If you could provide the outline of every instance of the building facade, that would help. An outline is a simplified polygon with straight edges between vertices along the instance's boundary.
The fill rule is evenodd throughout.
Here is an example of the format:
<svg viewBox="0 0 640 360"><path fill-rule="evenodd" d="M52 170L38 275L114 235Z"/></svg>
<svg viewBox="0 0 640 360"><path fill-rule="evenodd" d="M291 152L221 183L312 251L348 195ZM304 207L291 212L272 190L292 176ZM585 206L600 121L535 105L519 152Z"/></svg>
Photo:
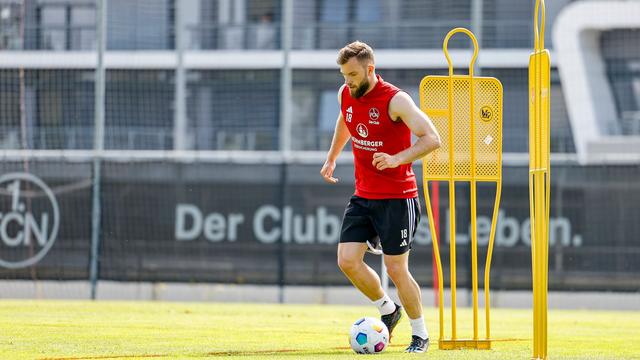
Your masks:
<svg viewBox="0 0 640 360"><path fill-rule="evenodd" d="M106 148L111 149L174 149L176 52L176 36L182 36L186 77L186 119L185 148L195 150L278 150L280 142L282 50L281 45L283 2L279 0L108 0L107 8ZM319 151L327 150L338 110L335 93L343 81L335 64L335 54L341 46L356 39L368 42L378 51L378 72L387 80L403 88L417 100L418 83L423 76L447 71L441 47L447 31L458 26L470 28L480 40L480 56L476 73L499 78L504 86L504 152L526 153L528 132L527 75L528 57L533 46L533 1L516 2L504 0L455 0L446 2L409 0L292 0L293 13L290 63L292 72L291 149ZM45 149L87 149L92 147L96 34L96 0L0 0L0 46L4 54L1 69L0 147L6 149L22 148ZM615 99L616 118L606 120L617 125L607 131L612 135L637 135L640 131L640 45L640 29L610 29L602 31L598 45L604 59L605 73ZM546 43L552 54L552 152L575 153L574 129L565 99L568 91L560 79L552 35L556 18L564 9L586 1L549 1L546 14ZM468 53L470 42L462 37L453 39L450 48ZM467 64L458 60L455 70L465 73Z"/></svg>

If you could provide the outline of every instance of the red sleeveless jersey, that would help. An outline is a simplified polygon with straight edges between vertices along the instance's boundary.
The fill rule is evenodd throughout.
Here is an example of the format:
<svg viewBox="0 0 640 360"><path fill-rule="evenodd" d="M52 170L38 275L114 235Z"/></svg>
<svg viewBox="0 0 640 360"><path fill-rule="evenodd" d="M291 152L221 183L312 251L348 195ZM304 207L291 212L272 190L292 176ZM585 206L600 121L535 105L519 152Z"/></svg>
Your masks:
<svg viewBox="0 0 640 360"><path fill-rule="evenodd" d="M374 152L382 152L393 155L411 146L411 131L402 121L392 121L389 115L389 104L392 98L401 90L377 76L378 82L370 92L358 99L352 98L348 87L344 86L341 96L341 111L346 125L350 131L355 170L355 195L367 199L377 199L412 198L418 196L418 192L416 180L411 164L405 164L393 169L378 170L372 164Z"/></svg>

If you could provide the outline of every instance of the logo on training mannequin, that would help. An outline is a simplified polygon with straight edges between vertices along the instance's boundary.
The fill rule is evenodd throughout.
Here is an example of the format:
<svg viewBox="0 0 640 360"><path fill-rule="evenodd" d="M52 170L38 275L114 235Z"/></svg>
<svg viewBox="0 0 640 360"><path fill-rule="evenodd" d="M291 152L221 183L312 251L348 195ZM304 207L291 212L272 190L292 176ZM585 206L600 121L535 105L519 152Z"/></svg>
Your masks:
<svg viewBox="0 0 640 360"><path fill-rule="evenodd" d="M358 133L362 138L367 138L368 136L368 131L367 127L363 124L361 124L361 123L357 125L356 130Z"/></svg>
<svg viewBox="0 0 640 360"><path fill-rule="evenodd" d="M33 265L40 261L48 252L55 242L58 230L60 217L58 204L51 189L39 178L29 173L10 173L0 176L0 266L7 268L20 268Z"/></svg>
<svg viewBox="0 0 640 360"><path fill-rule="evenodd" d="M492 120L493 116L493 112L491 107L489 106L483 106L480 111L480 117L482 121L488 122Z"/></svg>
<svg viewBox="0 0 640 360"><path fill-rule="evenodd" d="M375 121L378 120L378 119L380 115L379 110L376 108L371 108L370 107L369 112L370 119Z"/></svg>

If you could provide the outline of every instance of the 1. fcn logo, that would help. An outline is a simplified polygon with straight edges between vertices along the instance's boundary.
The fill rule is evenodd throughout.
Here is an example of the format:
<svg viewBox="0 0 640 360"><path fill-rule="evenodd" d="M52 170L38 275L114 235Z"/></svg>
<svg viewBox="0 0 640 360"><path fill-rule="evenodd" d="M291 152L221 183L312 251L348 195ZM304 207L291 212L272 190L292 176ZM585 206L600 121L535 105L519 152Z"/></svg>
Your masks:
<svg viewBox="0 0 640 360"><path fill-rule="evenodd" d="M58 230L60 217L58 204L51 189L39 178L29 173L9 173L0 176L0 266L7 268L20 268L34 265L44 257L54 244Z"/></svg>

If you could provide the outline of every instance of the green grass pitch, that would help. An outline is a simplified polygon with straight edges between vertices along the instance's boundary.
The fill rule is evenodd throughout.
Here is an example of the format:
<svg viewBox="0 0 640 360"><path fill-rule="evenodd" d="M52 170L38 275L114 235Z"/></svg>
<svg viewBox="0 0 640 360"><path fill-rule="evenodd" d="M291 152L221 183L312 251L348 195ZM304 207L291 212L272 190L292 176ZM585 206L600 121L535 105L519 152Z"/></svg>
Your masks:
<svg viewBox="0 0 640 360"><path fill-rule="evenodd" d="M377 316L377 311L373 306L293 305L141 302L2 300L0 304L0 359L177 359L212 358L239 359L360 359L374 357L389 359L529 359L531 355L532 321L531 310L493 309L492 314L492 336L495 340L492 351L441 351L437 349L438 328L436 308L425 308L425 314L432 341L428 354L402 354L411 333L407 317L399 324L390 347L381 355L355 355L348 346L348 333L351 323L362 316ZM552 310L549 314L549 359L640 359L640 312L566 311ZM471 333L471 314L470 309L459 309L459 337ZM479 327L483 335L483 322Z"/></svg>

